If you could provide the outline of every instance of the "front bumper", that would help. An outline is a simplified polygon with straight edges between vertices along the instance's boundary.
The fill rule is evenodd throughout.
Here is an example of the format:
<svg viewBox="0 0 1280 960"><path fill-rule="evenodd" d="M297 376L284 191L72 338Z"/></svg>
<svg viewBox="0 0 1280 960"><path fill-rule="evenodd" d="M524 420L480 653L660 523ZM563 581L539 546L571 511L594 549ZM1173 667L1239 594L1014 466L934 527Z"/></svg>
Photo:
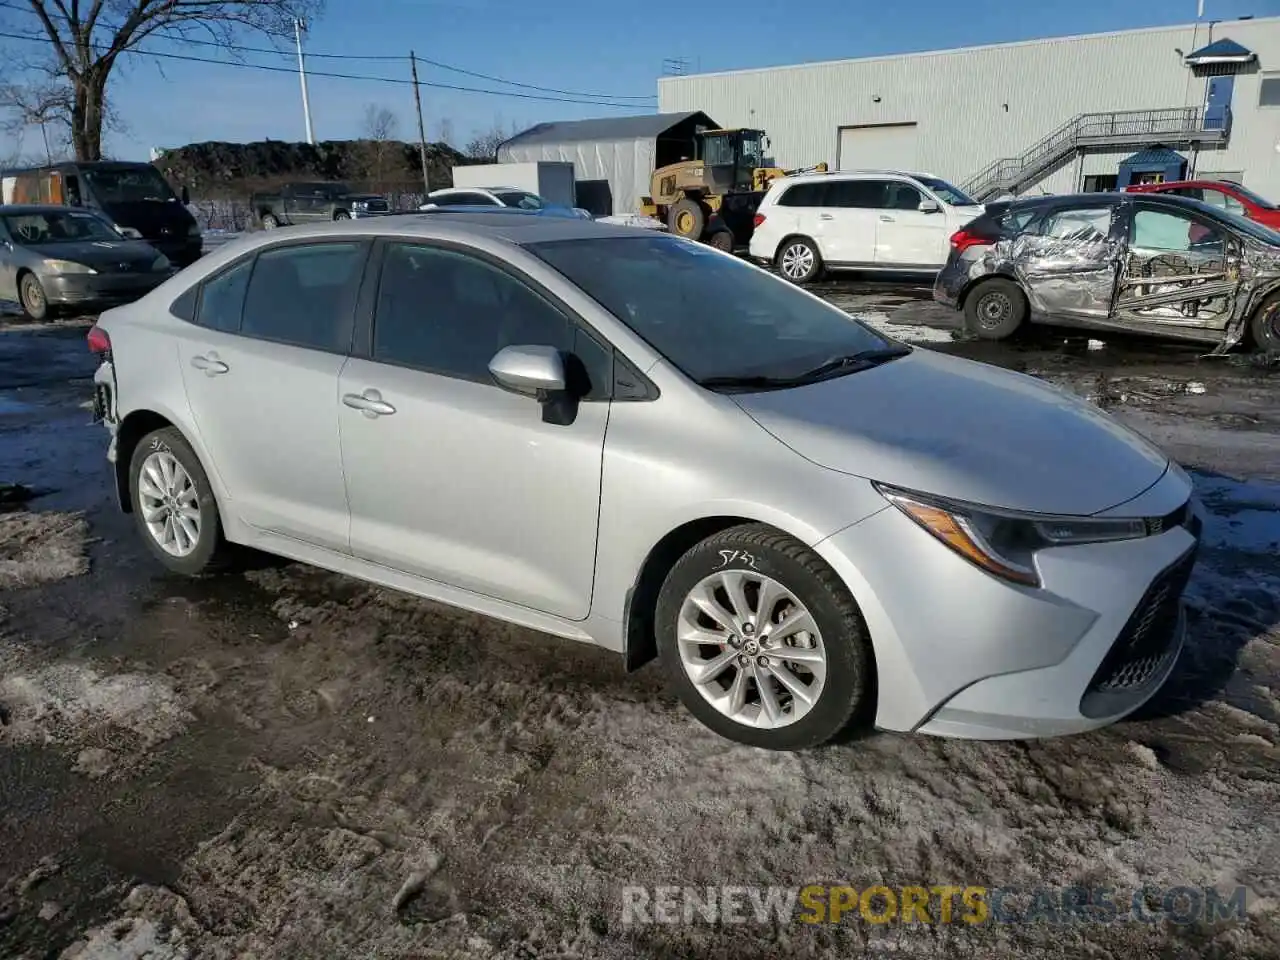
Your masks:
<svg viewBox="0 0 1280 960"><path fill-rule="evenodd" d="M64 305L116 304L131 302L141 297L172 276L172 271L111 274L74 274L40 277L48 300L51 304Z"/></svg>
<svg viewBox="0 0 1280 960"><path fill-rule="evenodd" d="M1033 738L1080 732L1107 725L1132 712L1153 696L1174 668L1186 628L1181 613L1181 593L1194 560L1201 516L1158 534L1133 540L1043 550L1037 559L1042 588L1014 586L987 574L941 545L895 508L889 508L817 545L818 550L852 589L867 623L876 657L878 697L876 725L884 729L983 739ZM1160 515L1173 495L1185 499L1190 487L1171 471L1150 491L1124 507L1124 516Z"/></svg>
<svg viewBox="0 0 1280 960"><path fill-rule="evenodd" d="M146 242L160 251L176 266L180 268L190 265L201 257L203 250L203 236L193 236L154 238L147 238Z"/></svg>

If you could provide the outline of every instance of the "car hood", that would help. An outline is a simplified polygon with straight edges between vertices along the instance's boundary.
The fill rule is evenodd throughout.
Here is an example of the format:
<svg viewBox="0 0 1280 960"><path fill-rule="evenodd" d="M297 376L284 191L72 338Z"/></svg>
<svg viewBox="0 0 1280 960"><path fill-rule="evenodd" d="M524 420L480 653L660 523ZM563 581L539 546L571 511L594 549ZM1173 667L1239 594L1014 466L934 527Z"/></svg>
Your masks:
<svg viewBox="0 0 1280 960"><path fill-rule="evenodd" d="M1085 401L1031 377L917 348L912 354L868 370L797 388L731 396L734 401L766 430L808 460L831 469L919 491L1006 509L1067 515L1090 515L1120 504L1154 484L1167 469L1168 459L1159 449Z"/></svg>
<svg viewBox="0 0 1280 960"><path fill-rule="evenodd" d="M978 217L983 215L986 211L985 205L976 204L974 205L964 205L954 206L951 208L957 219L967 222Z"/></svg>
<svg viewBox="0 0 1280 960"><path fill-rule="evenodd" d="M122 264L129 264L130 269L144 268L148 269L161 253L144 241L123 239L108 241L85 241L52 243L30 246L26 248L42 258L64 260L99 268L109 267L118 269Z"/></svg>
<svg viewBox="0 0 1280 960"><path fill-rule="evenodd" d="M350 193L342 195L342 199L350 201L365 201L380 200L384 199L383 195L366 193Z"/></svg>

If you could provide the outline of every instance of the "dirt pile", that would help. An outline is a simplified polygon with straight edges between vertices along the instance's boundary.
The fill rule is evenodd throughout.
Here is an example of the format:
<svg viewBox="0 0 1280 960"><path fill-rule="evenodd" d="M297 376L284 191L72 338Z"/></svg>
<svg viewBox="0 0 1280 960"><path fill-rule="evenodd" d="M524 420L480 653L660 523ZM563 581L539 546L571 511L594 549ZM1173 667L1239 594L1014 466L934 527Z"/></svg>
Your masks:
<svg viewBox="0 0 1280 960"><path fill-rule="evenodd" d="M204 142L164 151L154 163L176 187L187 186L192 196L204 199L237 198L293 180L342 180L381 192L393 187L420 184L422 175L419 146L405 142L364 140L328 141L312 144L269 140L250 143ZM433 188L452 185L451 168L471 161L445 143L427 144L428 171Z"/></svg>

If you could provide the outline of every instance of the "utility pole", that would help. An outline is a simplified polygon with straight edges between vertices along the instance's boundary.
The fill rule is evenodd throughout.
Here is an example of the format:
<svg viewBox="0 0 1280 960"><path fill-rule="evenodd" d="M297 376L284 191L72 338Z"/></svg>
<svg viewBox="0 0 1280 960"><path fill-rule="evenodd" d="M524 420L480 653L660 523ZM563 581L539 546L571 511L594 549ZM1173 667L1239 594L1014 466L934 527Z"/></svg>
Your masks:
<svg viewBox="0 0 1280 960"><path fill-rule="evenodd" d="M299 17L294 19L296 46L307 140L309 144L314 145L315 141L310 109L304 57L301 38L305 25Z"/></svg>
<svg viewBox="0 0 1280 960"><path fill-rule="evenodd" d="M424 191L424 204L426 200L426 196L430 193L426 139L415 53L411 50L410 54L412 79L416 108L419 137L421 162Z"/></svg>

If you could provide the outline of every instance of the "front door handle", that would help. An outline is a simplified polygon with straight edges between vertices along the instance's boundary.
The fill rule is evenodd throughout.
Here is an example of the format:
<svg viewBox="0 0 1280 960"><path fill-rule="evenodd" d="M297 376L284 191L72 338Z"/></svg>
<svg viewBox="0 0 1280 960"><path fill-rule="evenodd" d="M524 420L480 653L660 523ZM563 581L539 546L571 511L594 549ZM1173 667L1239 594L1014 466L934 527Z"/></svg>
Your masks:
<svg viewBox="0 0 1280 960"><path fill-rule="evenodd" d="M193 367L204 372L207 376L212 377L229 372L229 366L218 358L216 352L210 351L208 355L195 355L190 362Z"/></svg>
<svg viewBox="0 0 1280 960"><path fill-rule="evenodd" d="M396 413L396 408L382 399L380 392L371 388L366 390L361 394L350 393L343 395L342 400L345 405L354 409L359 410L368 418L372 419L381 416L390 415Z"/></svg>
<svg viewBox="0 0 1280 960"><path fill-rule="evenodd" d="M818 215L818 219L821 221L830 221L834 219L833 215L827 213L823 213Z"/></svg>
<svg viewBox="0 0 1280 960"><path fill-rule="evenodd" d="M879 215L879 222L891 223L896 222L895 218L887 215Z"/></svg>

